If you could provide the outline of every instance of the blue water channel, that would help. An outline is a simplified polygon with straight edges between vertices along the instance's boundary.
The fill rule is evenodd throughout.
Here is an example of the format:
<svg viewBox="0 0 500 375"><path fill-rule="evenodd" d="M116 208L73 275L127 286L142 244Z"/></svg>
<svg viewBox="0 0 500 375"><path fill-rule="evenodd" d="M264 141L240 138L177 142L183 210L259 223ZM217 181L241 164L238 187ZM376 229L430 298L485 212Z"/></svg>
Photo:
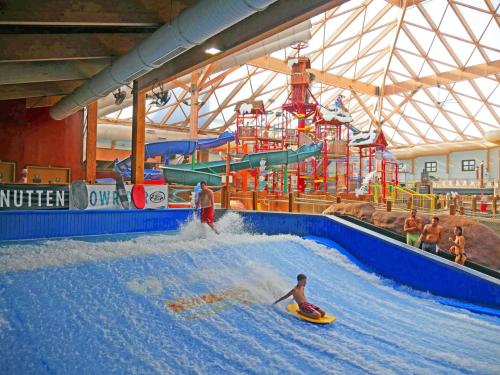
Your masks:
<svg viewBox="0 0 500 375"><path fill-rule="evenodd" d="M0 374L66 374L157 373L208 374L247 373L418 374L500 374L500 319L441 304L432 296L403 287L361 269L339 251L334 243L327 247L312 240L290 235L265 236L247 233L237 215L230 214L219 222L223 235L217 236L193 221L174 233L119 235L45 241L6 243L0 244ZM292 288L298 272L309 276L306 291L309 300L337 317L335 324L322 326L302 321L284 312L287 301L273 307L272 302Z"/></svg>

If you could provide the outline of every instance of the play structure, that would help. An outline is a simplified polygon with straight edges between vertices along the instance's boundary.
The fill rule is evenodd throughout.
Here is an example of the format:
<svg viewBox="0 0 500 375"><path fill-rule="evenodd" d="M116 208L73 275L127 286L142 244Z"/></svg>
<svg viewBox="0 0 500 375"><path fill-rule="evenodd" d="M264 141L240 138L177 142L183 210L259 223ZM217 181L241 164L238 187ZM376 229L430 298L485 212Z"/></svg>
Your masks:
<svg viewBox="0 0 500 375"><path fill-rule="evenodd" d="M352 118L344 103L345 96L339 95L330 107L323 106L311 92L311 82L315 79L308 71L311 65L309 59L299 54L306 44L299 43L292 46L298 52L287 61L291 71L289 96L281 106L281 111L267 112L262 100L243 100L235 104L236 133L226 132L216 138L196 140L166 141L147 144L145 148L145 158L161 156L162 164L159 168L145 171L145 180L161 180L171 184L194 186L203 179L211 186L220 186L223 182L229 188L244 192L248 190L261 191L281 195L290 192L308 193L317 192L371 194L374 185L384 203L398 184L398 163L386 149L387 142L382 131L370 130L362 133L351 124ZM125 177L130 177L131 159L115 162L115 170ZM197 162L195 155L198 150L210 150L212 159L219 150L218 160ZM191 163L186 162L189 155ZM234 145L227 144L234 141Z"/></svg>
<svg viewBox="0 0 500 375"><path fill-rule="evenodd" d="M399 184L398 178L399 170L399 165L391 153L386 150L388 144L383 133L371 129L366 132L359 132L353 136L349 144L350 147L358 149L358 179L362 182L360 187L356 191L357 194L367 194L371 193L371 187L373 183L379 186L384 203L387 198ZM364 170L366 170L366 166L363 161L367 159L367 173L364 178Z"/></svg>

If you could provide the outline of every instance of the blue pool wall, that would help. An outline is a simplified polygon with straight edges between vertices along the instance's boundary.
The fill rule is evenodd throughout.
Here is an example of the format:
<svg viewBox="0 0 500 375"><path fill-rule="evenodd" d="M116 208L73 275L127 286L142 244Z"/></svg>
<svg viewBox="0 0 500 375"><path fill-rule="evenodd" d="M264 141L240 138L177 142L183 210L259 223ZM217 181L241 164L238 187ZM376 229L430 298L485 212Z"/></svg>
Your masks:
<svg viewBox="0 0 500 375"><path fill-rule="evenodd" d="M252 212L240 212L248 229L259 233L274 234L288 233L303 236L318 236L333 240L376 273L416 289L442 296L500 309L500 281L491 277L461 266L411 247L369 230L335 217L316 215ZM0 212L0 240L15 240L78 236L117 233L161 231L175 230L193 214L191 209L173 209L167 210L127 211L119 210L81 211L12 211Z"/></svg>

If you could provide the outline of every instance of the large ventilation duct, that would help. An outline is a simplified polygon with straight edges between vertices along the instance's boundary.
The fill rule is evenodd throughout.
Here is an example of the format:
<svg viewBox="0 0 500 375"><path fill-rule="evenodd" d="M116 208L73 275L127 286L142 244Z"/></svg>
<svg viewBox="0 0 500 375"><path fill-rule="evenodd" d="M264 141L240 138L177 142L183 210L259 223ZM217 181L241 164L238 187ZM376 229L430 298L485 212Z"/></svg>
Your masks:
<svg viewBox="0 0 500 375"><path fill-rule="evenodd" d="M99 98L105 96L114 90L140 77L149 71L160 66L194 46L202 43L213 36L253 14L264 9L277 0L202 0L194 6L186 9L170 24L163 26L131 51L120 58L113 64L95 76L74 92L63 99L49 110L51 117L59 121L74 113Z"/></svg>
<svg viewBox="0 0 500 375"><path fill-rule="evenodd" d="M286 30L242 50L233 55L228 56L218 61L216 72L222 71L231 67L244 64L259 57L278 51L298 42L305 42L310 40L312 36L311 31L312 25L310 19ZM112 93L99 101L98 112L98 116L102 117L114 112L132 105L132 96L128 95L126 99L119 105L114 104L115 100ZM188 85L190 84L190 75L179 78L179 81ZM172 83L164 85L164 89L171 90L177 86ZM122 91L129 90L124 87Z"/></svg>

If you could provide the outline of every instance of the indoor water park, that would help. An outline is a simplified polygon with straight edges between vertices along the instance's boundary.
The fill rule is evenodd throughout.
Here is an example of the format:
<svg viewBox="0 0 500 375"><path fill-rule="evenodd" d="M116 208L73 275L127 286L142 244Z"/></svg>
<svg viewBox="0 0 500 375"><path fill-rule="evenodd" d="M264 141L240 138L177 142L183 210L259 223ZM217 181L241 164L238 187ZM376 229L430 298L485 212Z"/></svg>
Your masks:
<svg viewBox="0 0 500 375"><path fill-rule="evenodd" d="M0 148L0 374L314 374L496 374L500 372L500 65L499 0L191 0L106 2L102 0L45 1L21 0L2 6L0 42Z"/></svg>

